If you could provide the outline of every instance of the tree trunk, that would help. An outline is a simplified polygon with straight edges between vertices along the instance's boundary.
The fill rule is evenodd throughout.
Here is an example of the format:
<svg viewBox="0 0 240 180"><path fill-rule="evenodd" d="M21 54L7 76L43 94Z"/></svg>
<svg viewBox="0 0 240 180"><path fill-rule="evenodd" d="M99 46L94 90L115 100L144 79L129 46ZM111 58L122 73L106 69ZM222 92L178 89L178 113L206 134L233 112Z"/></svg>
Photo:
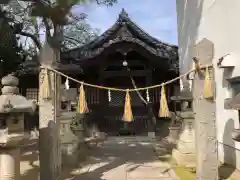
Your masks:
<svg viewBox="0 0 240 180"><path fill-rule="evenodd" d="M39 129L40 129L39 133L40 137L39 136L40 164L40 180L54 180L59 179L61 172L61 161L60 144L59 123L58 118L60 111L60 93L59 89L61 84L61 76L53 72L49 72L50 77L50 81L49 85L52 91L50 99L44 99L39 95ZM44 66L46 65L55 68L59 60L60 62L60 44L59 46L60 40L57 38L61 37L61 33L59 29L55 29L55 37L47 37L46 43L44 47L41 51L40 60L41 65ZM41 87L42 82L42 78L44 74L44 69L41 69L39 76L39 87Z"/></svg>

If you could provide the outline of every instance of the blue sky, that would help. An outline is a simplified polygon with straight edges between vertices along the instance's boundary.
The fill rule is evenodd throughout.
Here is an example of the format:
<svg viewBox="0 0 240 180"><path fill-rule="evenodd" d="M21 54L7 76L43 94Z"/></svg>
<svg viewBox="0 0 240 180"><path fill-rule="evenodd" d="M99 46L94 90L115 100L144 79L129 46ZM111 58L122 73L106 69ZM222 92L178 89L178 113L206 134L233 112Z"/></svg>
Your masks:
<svg viewBox="0 0 240 180"><path fill-rule="evenodd" d="M158 39L171 44L177 44L177 31L176 8L176 0L118 0L118 3L111 7L104 6L100 6L95 4L86 4L80 7L76 7L76 9L87 14L87 22L94 28L99 28L101 33L113 25L122 9L123 8L126 10L130 18L141 27L141 28L154 37L158 38Z"/></svg>

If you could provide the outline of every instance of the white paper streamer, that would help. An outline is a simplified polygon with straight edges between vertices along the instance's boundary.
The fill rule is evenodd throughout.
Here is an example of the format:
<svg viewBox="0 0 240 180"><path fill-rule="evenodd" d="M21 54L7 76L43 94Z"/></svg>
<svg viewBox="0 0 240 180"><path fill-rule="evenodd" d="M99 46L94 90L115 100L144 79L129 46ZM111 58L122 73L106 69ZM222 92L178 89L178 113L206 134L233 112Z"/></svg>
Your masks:
<svg viewBox="0 0 240 180"><path fill-rule="evenodd" d="M184 88L182 79L180 77L180 93L183 89Z"/></svg>
<svg viewBox="0 0 240 180"><path fill-rule="evenodd" d="M150 100L150 98L148 88L146 92L146 97L148 103Z"/></svg>
<svg viewBox="0 0 240 180"><path fill-rule="evenodd" d="M189 80L188 82L189 84L189 89L191 93L192 89L193 80Z"/></svg>
<svg viewBox="0 0 240 180"><path fill-rule="evenodd" d="M68 77L65 82L65 86L66 90L69 90L70 86L69 87L69 82Z"/></svg>
<svg viewBox="0 0 240 180"><path fill-rule="evenodd" d="M108 90L108 101L111 102L111 92L112 91Z"/></svg>

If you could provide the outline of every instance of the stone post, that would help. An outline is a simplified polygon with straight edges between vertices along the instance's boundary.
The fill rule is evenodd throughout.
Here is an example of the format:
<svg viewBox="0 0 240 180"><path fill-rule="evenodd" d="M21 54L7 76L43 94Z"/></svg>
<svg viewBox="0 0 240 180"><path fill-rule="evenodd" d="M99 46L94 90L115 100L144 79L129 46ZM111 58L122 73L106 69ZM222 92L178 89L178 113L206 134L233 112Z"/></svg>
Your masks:
<svg viewBox="0 0 240 180"><path fill-rule="evenodd" d="M60 93L61 77L53 72L49 72L49 77L50 83L49 83L51 91L51 97L48 99L43 99L40 95L39 98L39 144L40 176L40 180L55 180L59 178L61 171L61 159L60 144L60 140L59 121L57 121L58 117L60 113ZM57 64L57 59L59 59L59 51L51 47L47 41L42 50L40 57L40 62L42 66L47 66L52 68L56 68ZM39 76L39 87L41 86L44 74L45 69L41 69Z"/></svg>
<svg viewBox="0 0 240 180"><path fill-rule="evenodd" d="M196 146L197 160L197 180L218 180L218 154L217 149L216 126L216 117L215 115L216 107L214 98L210 99L205 99L203 96L204 79L205 69L197 71L194 77L193 82L193 108L195 115ZM194 48L194 59L198 61L201 65L211 64L214 56L214 46L212 42L207 39L202 39ZM214 69L210 68L208 69L211 70L212 83L215 89L214 73Z"/></svg>

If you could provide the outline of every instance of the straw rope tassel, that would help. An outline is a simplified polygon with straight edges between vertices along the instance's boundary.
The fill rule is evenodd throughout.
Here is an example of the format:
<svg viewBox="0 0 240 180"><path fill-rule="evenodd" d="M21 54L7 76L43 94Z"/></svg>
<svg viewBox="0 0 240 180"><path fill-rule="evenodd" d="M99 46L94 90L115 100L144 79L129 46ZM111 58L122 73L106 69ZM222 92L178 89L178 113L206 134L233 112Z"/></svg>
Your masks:
<svg viewBox="0 0 240 180"><path fill-rule="evenodd" d="M133 117L131 105L131 100L129 92L129 90L126 91L125 102L124 111L123 120L126 121L130 122L133 121Z"/></svg>
<svg viewBox="0 0 240 180"><path fill-rule="evenodd" d="M170 115L168 105L166 96L164 84L161 89L161 93L160 106L159 113L159 117L170 117Z"/></svg>
<svg viewBox="0 0 240 180"><path fill-rule="evenodd" d="M213 92L212 81L210 77L210 74L209 69L207 66L205 72L205 77L204 86L203 95L205 99L212 98L213 98Z"/></svg>
<svg viewBox="0 0 240 180"><path fill-rule="evenodd" d="M78 106L78 112L82 114L82 113L86 113L89 112L88 109L87 103L85 95L85 90L84 92L83 84L81 84L80 89L79 97Z"/></svg>
<svg viewBox="0 0 240 180"><path fill-rule="evenodd" d="M43 76L43 80L41 85L40 86L40 97L44 99L48 99L51 98L51 93L49 79L49 75L47 67L44 71Z"/></svg>

